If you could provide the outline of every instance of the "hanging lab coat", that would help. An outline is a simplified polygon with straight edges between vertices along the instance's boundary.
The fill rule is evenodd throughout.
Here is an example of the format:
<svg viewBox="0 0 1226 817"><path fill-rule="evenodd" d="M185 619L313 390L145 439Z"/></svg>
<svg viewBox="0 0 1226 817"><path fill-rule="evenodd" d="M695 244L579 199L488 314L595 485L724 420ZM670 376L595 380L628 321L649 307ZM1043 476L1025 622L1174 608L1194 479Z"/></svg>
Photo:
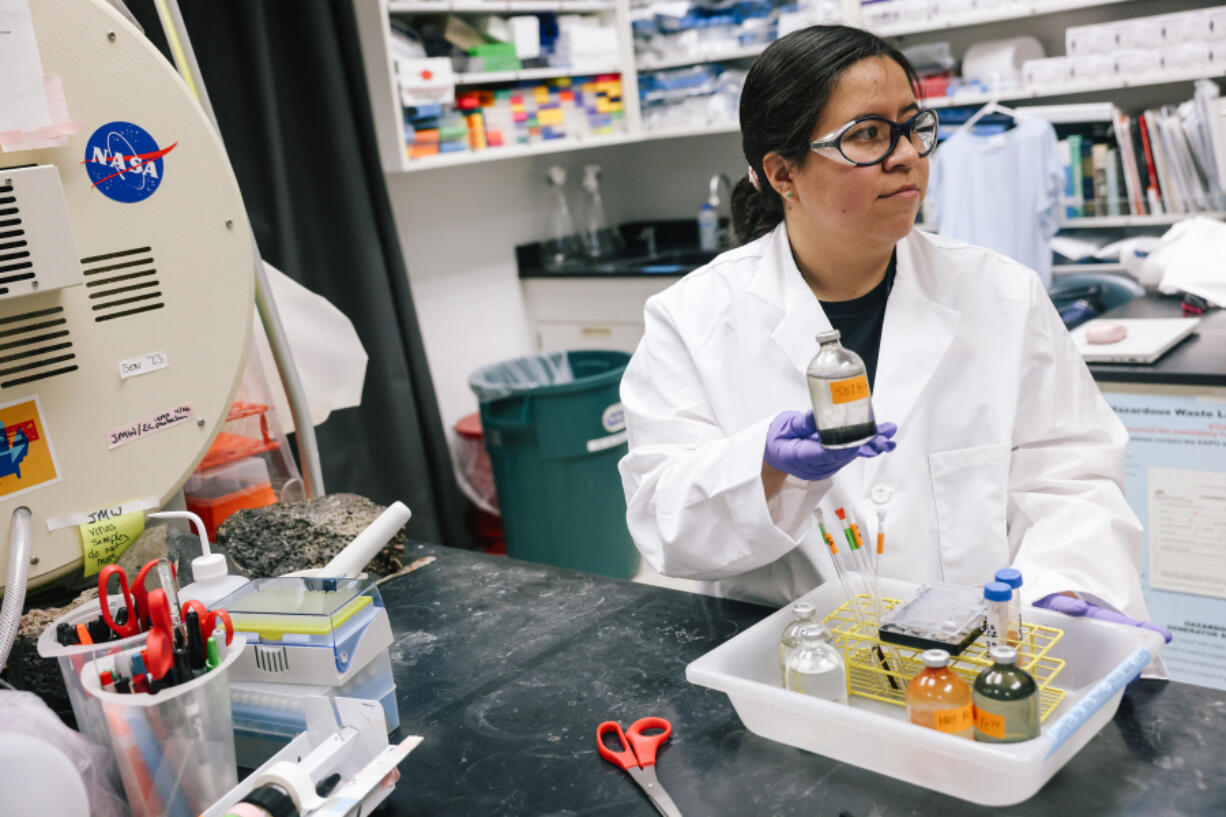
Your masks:
<svg viewBox="0 0 1226 817"><path fill-rule="evenodd" d="M831 325L796 266L783 224L770 234L721 256L646 302L644 336L621 381L631 449L619 464L627 501L628 528L645 559L662 574L706 581L716 594L781 606L834 574L832 563L815 527L813 511L821 503L830 528L838 505L854 509L867 541L875 541L877 507L886 507L886 545L879 572L911 581L982 585L1006 565L1022 570L1024 604L1066 590L1137 618L1148 619L1139 579L1142 529L1121 492L1127 432L1104 401L1035 272L991 251L915 230L898 244L896 276L886 309L872 399L876 420L897 422L896 450L871 459L858 458L829 479L810 482L788 476L781 491L767 502L761 478L767 427L777 412L810 407L805 368L817 349L815 335Z"/></svg>

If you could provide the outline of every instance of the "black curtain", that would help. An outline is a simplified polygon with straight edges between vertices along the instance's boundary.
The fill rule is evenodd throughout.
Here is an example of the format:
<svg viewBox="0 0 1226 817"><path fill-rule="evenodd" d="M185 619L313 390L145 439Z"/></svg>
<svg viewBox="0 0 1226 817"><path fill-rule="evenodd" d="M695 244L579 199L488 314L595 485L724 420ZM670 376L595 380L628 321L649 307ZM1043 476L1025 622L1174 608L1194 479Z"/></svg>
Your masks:
<svg viewBox="0 0 1226 817"><path fill-rule="evenodd" d="M316 430L328 493L355 492L384 504L400 498L414 511L408 533L415 539L467 546L462 500L454 476L379 159L352 0L180 0L181 10L264 259L330 301L351 319L370 357L361 407L336 412ZM128 0L128 5L152 42L169 54L152 0Z"/></svg>

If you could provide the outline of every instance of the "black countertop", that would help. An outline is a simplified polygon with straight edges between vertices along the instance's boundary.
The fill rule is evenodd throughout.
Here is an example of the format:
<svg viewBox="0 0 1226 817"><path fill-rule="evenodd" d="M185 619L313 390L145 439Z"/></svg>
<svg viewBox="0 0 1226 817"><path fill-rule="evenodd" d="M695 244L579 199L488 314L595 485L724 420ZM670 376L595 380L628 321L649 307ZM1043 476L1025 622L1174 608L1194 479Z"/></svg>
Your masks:
<svg viewBox="0 0 1226 817"><path fill-rule="evenodd" d="M389 802L392 815L653 815L657 813L628 775L599 758L595 745L595 726L609 718L627 725L641 716L659 715L673 722L673 736L659 752L658 777L685 817L782 815L880 817L895 815L1076 815L1226 815L1226 693L1183 684L1142 680L1129 689L1115 718L1032 799L1013 808L987 809L747 733L724 694L689 684L683 676L688 663L772 612L766 608L431 545L409 544L405 562L429 555L438 561L381 586L396 638L391 648L403 734L422 734L426 739L401 765L402 778Z"/></svg>
<svg viewBox="0 0 1226 817"><path fill-rule="evenodd" d="M1226 310L1213 309L1205 312L1195 333L1162 356L1153 364L1090 364L1089 369L1097 381L1151 384L1170 384L1200 386L1226 386ZM1182 318L1179 296L1168 297L1148 293L1104 314L1102 318Z"/></svg>

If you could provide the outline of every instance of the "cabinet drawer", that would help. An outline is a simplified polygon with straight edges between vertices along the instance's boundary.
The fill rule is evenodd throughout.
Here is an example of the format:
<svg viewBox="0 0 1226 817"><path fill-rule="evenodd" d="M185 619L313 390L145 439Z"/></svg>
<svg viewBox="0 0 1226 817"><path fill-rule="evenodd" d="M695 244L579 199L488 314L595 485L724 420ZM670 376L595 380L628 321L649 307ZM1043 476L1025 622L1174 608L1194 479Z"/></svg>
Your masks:
<svg viewBox="0 0 1226 817"><path fill-rule="evenodd" d="M566 322L554 321L538 321L535 325L537 351L556 351L578 349L603 349L620 350L633 353L644 332L644 324L599 321Z"/></svg>

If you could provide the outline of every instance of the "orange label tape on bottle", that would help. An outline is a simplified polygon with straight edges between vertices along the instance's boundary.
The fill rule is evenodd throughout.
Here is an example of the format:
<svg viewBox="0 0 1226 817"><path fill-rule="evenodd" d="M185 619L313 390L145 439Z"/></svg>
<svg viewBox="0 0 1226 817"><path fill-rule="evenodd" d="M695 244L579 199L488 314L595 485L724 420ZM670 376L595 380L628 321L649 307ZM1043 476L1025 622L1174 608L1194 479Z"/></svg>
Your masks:
<svg viewBox="0 0 1226 817"><path fill-rule="evenodd" d="M1005 736L1005 719L1000 716L986 712L976 707L974 710L974 720L976 728L982 733L991 737L1003 740Z"/></svg>
<svg viewBox="0 0 1226 817"><path fill-rule="evenodd" d="M938 731L955 733L960 732L973 726L974 722L973 706L969 703L962 707L940 710L934 713L935 727Z"/></svg>
<svg viewBox="0 0 1226 817"><path fill-rule="evenodd" d="M833 381L830 384L831 397L834 404L848 403L856 400L868 398L870 393L866 375L862 374L855 377L843 380Z"/></svg>

